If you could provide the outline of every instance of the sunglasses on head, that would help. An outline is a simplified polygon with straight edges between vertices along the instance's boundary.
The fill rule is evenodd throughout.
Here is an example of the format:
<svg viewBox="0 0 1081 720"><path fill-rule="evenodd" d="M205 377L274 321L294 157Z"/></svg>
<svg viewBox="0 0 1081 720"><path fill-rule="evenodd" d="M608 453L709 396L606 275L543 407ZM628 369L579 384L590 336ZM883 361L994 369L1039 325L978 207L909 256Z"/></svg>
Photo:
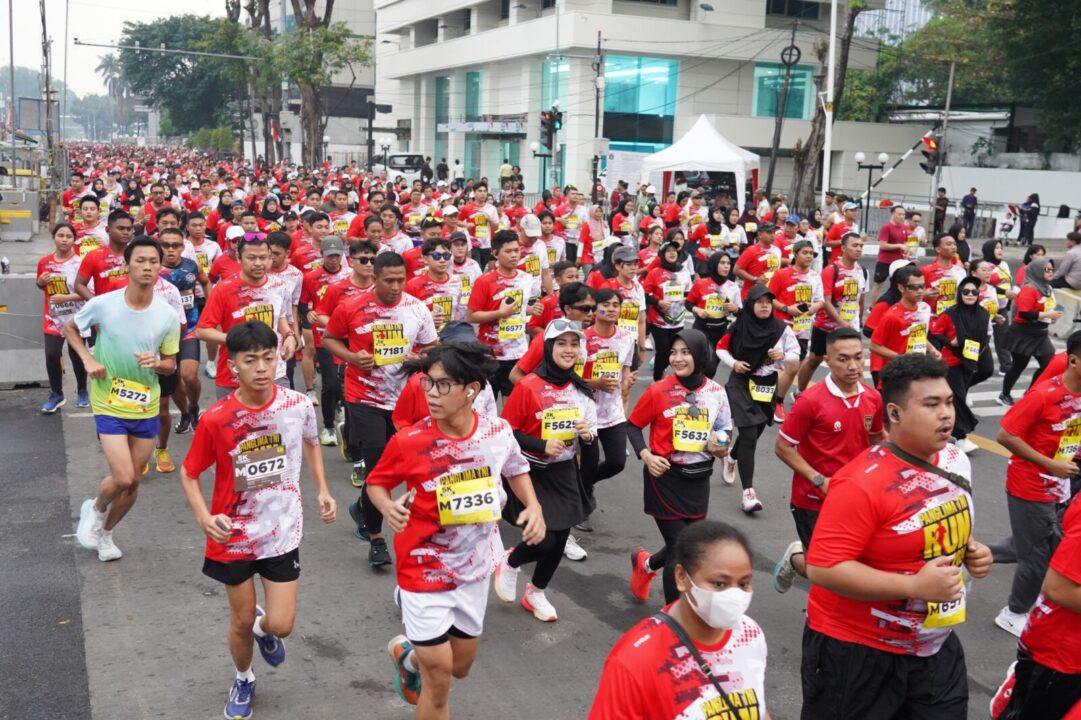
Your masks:
<svg viewBox="0 0 1081 720"><path fill-rule="evenodd" d="M575 321L560 318L552 321L549 326L554 329L555 332L560 333L571 331L581 332L581 324Z"/></svg>

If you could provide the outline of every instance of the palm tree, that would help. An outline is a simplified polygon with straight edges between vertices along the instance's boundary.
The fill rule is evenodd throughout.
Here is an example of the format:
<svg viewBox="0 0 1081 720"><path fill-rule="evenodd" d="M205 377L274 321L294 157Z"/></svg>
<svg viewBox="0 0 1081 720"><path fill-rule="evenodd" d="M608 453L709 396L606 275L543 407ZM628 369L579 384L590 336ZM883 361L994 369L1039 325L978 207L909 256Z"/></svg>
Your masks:
<svg viewBox="0 0 1081 720"><path fill-rule="evenodd" d="M108 94L113 101L114 111L114 124L118 122L119 116L123 115L124 109L123 104L130 94L128 86L123 77L119 58L114 54L109 54L101 57L98 65L95 69L96 73L102 76Z"/></svg>

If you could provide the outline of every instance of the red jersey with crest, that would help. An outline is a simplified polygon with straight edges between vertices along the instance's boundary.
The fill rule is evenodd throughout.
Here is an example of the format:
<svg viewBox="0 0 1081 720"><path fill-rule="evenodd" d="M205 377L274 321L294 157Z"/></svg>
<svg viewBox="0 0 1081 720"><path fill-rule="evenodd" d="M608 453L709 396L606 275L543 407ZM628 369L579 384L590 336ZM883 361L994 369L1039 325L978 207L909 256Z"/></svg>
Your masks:
<svg viewBox="0 0 1081 720"><path fill-rule="evenodd" d="M125 264L123 253L114 253L109 247L105 246L92 251L83 258L77 274L83 278L96 295L100 296L112 291L124 288L128 282L128 270Z"/></svg>
<svg viewBox="0 0 1081 720"><path fill-rule="evenodd" d="M1003 430L1022 439L1039 454L1059 460L1073 461L1081 445L1081 396L1070 393L1064 385L1061 375L1038 383L1010 408L999 423ZM1006 473L1006 490L1009 495L1025 501L1063 503L1070 499L1070 479L1053 476L1040 467L1015 455L1011 455Z"/></svg>
<svg viewBox="0 0 1081 720"><path fill-rule="evenodd" d="M400 431L391 437L379 462L366 479L369 484L391 490L404 482L407 490L416 490L407 526L394 537L398 586L409 592L441 592L487 578L504 551L498 528L501 510L507 499L501 478L527 474L530 466L522 453L507 421L495 416L474 413L474 428L466 438L452 438L442 433L430 417Z"/></svg>
<svg viewBox="0 0 1081 720"><path fill-rule="evenodd" d="M279 318L288 316L291 311L289 288L278 275L268 274L261 285L252 285L238 275L215 286L199 318L197 328L218 328L226 334L234 326L252 320L261 321L277 333ZM223 342L219 349L216 367L216 385L223 387L238 388L238 380L228 367L228 350ZM275 379L285 377L285 363L279 355Z"/></svg>
<svg viewBox="0 0 1081 720"><path fill-rule="evenodd" d="M206 558L221 562L251 561L284 555L299 547L303 530L300 478L304 444L318 447L318 428L312 403L304 394L274 385L272 399L261 408L247 408L232 393L218 401L202 414L184 463L185 473L196 479L211 466L216 466L210 513L229 515L233 529L225 544L206 539Z"/></svg>
<svg viewBox="0 0 1081 720"><path fill-rule="evenodd" d="M764 683L767 661L766 641L760 626L749 617L745 616L715 645L696 644L696 648L725 692L723 702L711 681L701 672L695 659L667 625L652 617L642 620L619 639L606 660L588 720L735 720L766 717L766 708Z"/></svg>
<svg viewBox="0 0 1081 720"><path fill-rule="evenodd" d="M330 286L346 281L352 274L352 270L344 264L334 273L328 272L322 264L304 275L299 299L299 303L304 304L311 310L315 309L327 292ZM325 332L324 327L318 324L313 324L312 329L315 348L322 348L322 338Z"/></svg>
<svg viewBox="0 0 1081 720"><path fill-rule="evenodd" d="M811 585L807 613L809 627L841 642L855 643L891 653L927 657L937 653L955 626L964 622L968 579L963 563L973 521L973 500L971 495L943 477L906 464L882 446L874 446L833 474L807 556L808 565L829 568L851 559L885 572L914 576L930 560L951 555L966 579L961 600L950 603L932 603L916 599L865 601L844 597L819 585ZM971 476L968 457L951 443L936 455L933 465L967 478Z"/></svg>

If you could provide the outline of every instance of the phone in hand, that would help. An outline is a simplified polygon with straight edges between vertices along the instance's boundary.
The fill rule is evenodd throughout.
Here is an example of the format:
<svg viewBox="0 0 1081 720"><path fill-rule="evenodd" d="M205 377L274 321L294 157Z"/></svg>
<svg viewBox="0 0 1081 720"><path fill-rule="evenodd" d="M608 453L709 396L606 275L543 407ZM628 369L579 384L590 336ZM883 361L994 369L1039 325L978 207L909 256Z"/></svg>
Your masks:
<svg viewBox="0 0 1081 720"><path fill-rule="evenodd" d="M410 490L407 494L403 503L403 508L410 509L415 499L416 493L416 488Z"/></svg>

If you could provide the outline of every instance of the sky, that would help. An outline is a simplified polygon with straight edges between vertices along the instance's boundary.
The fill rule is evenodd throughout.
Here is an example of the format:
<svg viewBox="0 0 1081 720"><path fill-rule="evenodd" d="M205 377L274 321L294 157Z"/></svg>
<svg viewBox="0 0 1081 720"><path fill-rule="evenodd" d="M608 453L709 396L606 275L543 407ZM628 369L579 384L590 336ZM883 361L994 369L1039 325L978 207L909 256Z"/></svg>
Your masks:
<svg viewBox="0 0 1081 720"><path fill-rule="evenodd" d="M54 77L63 81L65 55L64 38L65 3L69 6L68 58L67 79L70 89L80 95L106 93L103 81L94 71L100 57L115 51L110 48L74 46L75 37L85 42L112 44L118 43L123 21L152 22L161 18L183 13L224 17L224 0L143 0L136 2L121 0L45 0L47 29L53 41L52 66ZM14 43L15 65L40 70L42 66L40 0L14 0ZM0 5L0 28L0 44L3 48L0 64L7 65L9 59L7 2Z"/></svg>

